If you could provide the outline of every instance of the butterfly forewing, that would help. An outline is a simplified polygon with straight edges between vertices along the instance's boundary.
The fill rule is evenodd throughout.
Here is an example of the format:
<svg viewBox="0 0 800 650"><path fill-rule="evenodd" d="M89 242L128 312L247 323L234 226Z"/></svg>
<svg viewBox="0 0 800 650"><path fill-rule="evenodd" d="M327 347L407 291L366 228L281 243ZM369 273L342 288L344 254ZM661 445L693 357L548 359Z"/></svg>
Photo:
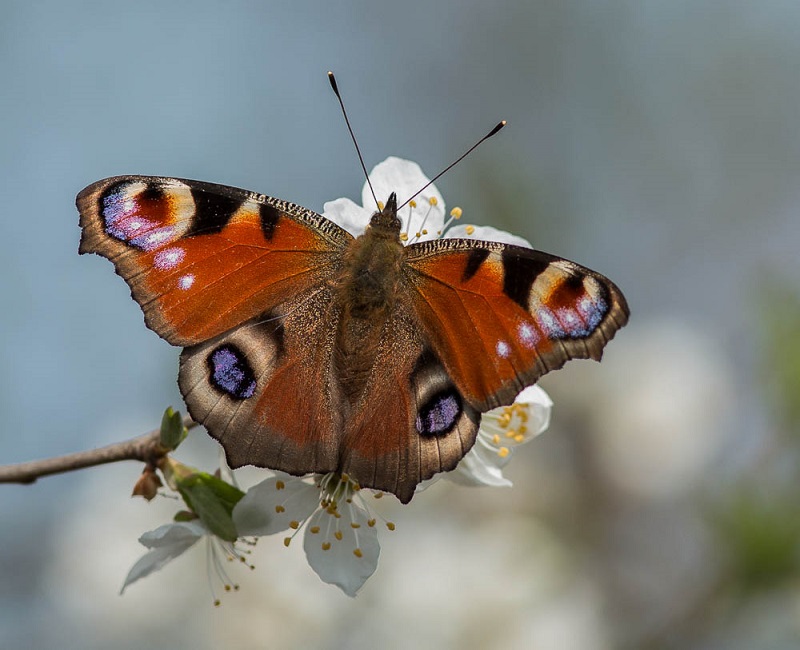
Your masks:
<svg viewBox="0 0 800 650"><path fill-rule="evenodd" d="M120 176L99 181L83 190L76 198L83 229L80 253L96 252L108 258L130 286L134 299L142 306L148 326L173 345L197 344L227 331L327 279L340 265L342 252L353 236L314 212L280 200L231 187L181 179L139 176Z"/></svg>
<svg viewBox="0 0 800 650"><path fill-rule="evenodd" d="M511 402L518 392L549 371L559 368L571 358L601 358L603 347L628 320L628 307L622 294L612 282L603 276L572 262L538 251L521 247L473 240L445 239L412 245L409 249L407 281L415 293L413 303L422 326L429 334L432 345L465 398L482 412Z"/></svg>

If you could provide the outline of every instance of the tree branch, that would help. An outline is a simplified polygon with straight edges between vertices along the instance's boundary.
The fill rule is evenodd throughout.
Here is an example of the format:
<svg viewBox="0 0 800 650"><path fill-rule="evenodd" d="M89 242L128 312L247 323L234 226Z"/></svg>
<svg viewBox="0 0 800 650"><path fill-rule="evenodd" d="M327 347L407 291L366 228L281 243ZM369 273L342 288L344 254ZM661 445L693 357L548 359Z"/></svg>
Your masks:
<svg viewBox="0 0 800 650"><path fill-rule="evenodd" d="M45 459L10 465L0 466L0 483L14 483L29 484L44 476L72 471L104 464L127 460L133 460L149 463L153 463L168 452L160 444L160 429L155 430L128 440L99 448ZM188 430L198 425L187 415L183 420L183 424Z"/></svg>

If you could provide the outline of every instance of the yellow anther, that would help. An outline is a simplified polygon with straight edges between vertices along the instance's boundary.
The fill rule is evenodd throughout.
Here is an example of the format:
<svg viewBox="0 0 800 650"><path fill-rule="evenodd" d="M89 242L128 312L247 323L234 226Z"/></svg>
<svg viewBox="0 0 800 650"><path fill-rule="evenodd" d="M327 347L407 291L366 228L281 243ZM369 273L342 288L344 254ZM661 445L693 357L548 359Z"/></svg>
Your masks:
<svg viewBox="0 0 800 650"><path fill-rule="evenodd" d="M379 210L383 210L385 206L384 202L380 201L378 201L378 206Z"/></svg>
<svg viewBox="0 0 800 650"><path fill-rule="evenodd" d="M318 526L313 526L309 529L312 534L318 534L320 531L320 527Z"/></svg>
<svg viewBox="0 0 800 650"><path fill-rule="evenodd" d="M463 213L462 209L459 207L454 207L450 212L450 216L451 216L455 219L460 219Z"/></svg>
<svg viewBox="0 0 800 650"><path fill-rule="evenodd" d="M295 529L295 530L299 528L299 522L295 520L292 520L289 525L291 527L289 528Z"/></svg>
<svg viewBox="0 0 800 650"><path fill-rule="evenodd" d="M470 225L467 225L465 229L467 235L471 235L473 234L475 230L474 226Z"/></svg>
<svg viewBox="0 0 800 650"><path fill-rule="evenodd" d="M361 550L362 549L356 548L353 552L356 557L361 558L363 557L363 554Z"/></svg>
<svg viewBox="0 0 800 650"><path fill-rule="evenodd" d="M392 522L387 521L386 524L388 530L393 531L396 529L395 524Z"/></svg>
<svg viewBox="0 0 800 650"><path fill-rule="evenodd" d="M505 437L508 438L514 438L518 435L516 431L513 429L511 429L506 432Z"/></svg>
<svg viewBox="0 0 800 650"><path fill-rule="evenodd" d="M333 513L333 516L338 519L339 518L341 518L341 514L337 511Z"/></svg>
<svg viewBox="0 0 800 650"><path fill-rule="evenodd" d="M512 418L509 413L503 413L498 419L498 423L500 427L505 428L510 424Z"/></svg>
<svg viewBox="0 0 800 650"><path fill-rule="evenodd" d="M427 229L423 229L422 232L423 235L427 235L428 233Z"/></svg>
<svg viewBox="0 0 800 650"><path fill-rule="evenodd" d="M429 198L428 201L431 206L435 206L438 205L438 199L434 196L433 196Z"/></svg>
<svg viewBox="0 0 800 650"><path fill-rule="evenodd" d="M323 542L321 546L322 550L325 551L329 550L331 548L331 544L328 542Z"/></svg>
<svg viewBox="0 0 800 650"><path fill-rule="evenodd" d="M499 434L494 434L492 438L492 443L496 445L499 445L501 439L500 438Z"/></svg>
<svg viewBox="0 0 800 650"><path fill-rule="evenodd" d="M367 523L369 527L374 527L376 523L376 519L372 518L374 519L369 519Z"/></svg>
<svg viewBox="0 0 800 650"><path fill-rule="evenodd" d="M502 447L498 450L498 454L501 458L505 458L509 455L510 451L507 447Z"/></svg>
<svg viewBox="0 0 800 650"><path fill-rule="evenodd" d="M276 505L275 508L276 513L280 513L278 514L285 512L285 508L281 505Z"/></svg>
<svg viewBox="0 0 800 650"><path fill-rule="evenodd" d="M224 589L226 592L230 592L232 588L231 585L226 584L224 585Z"/></svg>
<svg viewBox="0 0 800 650"><path fill-rule="evenodd" d="M417 207L417 205L416 201L412 199L413 200L409 201L409 204L412 209Z"/></svg>
<svg viewBox="0 0 800 650"><path fill-rule="evenodd" d="M407 241L408 239L408 234L406 233L401 233L400 237L401 241Z"/></svg>
<svg viewBox="0 0 800 650"><path fill-rule="evenodd" d="M275 486L277 490L281 490L285 489L285 483L281 480L277 480Z"/></svg>
<svg viewBox="0 0 800 650"><path fill-rule="evenodd" d="M289 546L291 542L291 537L285 537L283 541L285 547L289 547Z"/></svg>
<svg viewBox="0 0 800 650"><path fill-rule="evenodd" d="M515 442L520 443L524 442L525 438L526 437L522 434L517 434L514 438Z"/></svg>
<svg viewBox="0 0 800 650"><path fill-rule="evenodd" d="M215 600L213 604L214 604L215 607L219 607L221 605L221 601L217 599L218 600Z"/></svg>
<svg viewBox="0 0 800 650"><path fill-rule="evenodd" d="M416 238L418 238L422 235L421 234L420 232L416 232L415 235Z"/></svg>
<svg viewBox="0 0 800 650"><path fill-rule="evenodd" d="M375 493L374 494L374 498L378 499L383 497L383 492L377 492Z"/></svg>
<svg viewBox="0 0 800 650"><path fill-rule="evenodd" d="M359 529L361 526L361 524L355 522L351 522L351 524L350 524L353 529Z"/></svg>
<svg viewBox="0 0 800 650"><path fill-rule="evenodd" d="M334 536L337 540L341 541L343 538L343 533L339 530L338 530L334 532Z"/></svg>
<svg viewBox="0 0 800 650"><path fill-rule="evenodd" d="M527 428L525 425L521 425L518 429L519 433L524 435L525 434L527 433Z"/></svg>

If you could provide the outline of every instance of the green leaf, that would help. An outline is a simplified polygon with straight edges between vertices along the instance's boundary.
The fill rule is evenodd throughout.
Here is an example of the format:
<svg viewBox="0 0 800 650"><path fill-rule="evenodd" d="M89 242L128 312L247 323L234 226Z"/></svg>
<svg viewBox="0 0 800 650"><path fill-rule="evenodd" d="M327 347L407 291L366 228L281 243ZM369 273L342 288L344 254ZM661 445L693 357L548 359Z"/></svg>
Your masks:
<svg viewBox="0 0 800 650"><path fill-rule="evenodd" d="M188 433L188 429L183 426L183 420L180 411L175 411L169 406L165 411L162 419L160 431L160 444L168 450L175 450L186 437Z"/></svg>
<svg viewBox="0 0 800 650"><path fill-rule="evenodd" d="M203 472L198 472L178 480L177 487L179 492L190 509L195 513L211 532L222 539L232 542L236 540L238 536L232 517L232 509L244 495L242 491L214 476Z"/></svg>

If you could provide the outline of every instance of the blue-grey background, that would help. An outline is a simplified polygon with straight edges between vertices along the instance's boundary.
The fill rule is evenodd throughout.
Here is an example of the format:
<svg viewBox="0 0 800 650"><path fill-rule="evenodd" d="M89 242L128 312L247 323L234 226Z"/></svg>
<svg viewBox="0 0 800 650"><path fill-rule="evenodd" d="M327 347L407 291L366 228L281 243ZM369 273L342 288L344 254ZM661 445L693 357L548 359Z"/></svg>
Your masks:
<svg viewBox="0 0 800 650"><path fill-rule="evenodd" d="M383 537L381 565L356 601L317 581L297 549L262 539L255 556L256 572L234 575L243 588L212 609L201 549L118 596L123 576L140 553L136 536L167 521L178 504L162 499L150 505L127 497L140 468L122 464L0 489L0 648L318 647L605 648L793 648L800 640L798 573L796 396L786 389L797 376L798 301L800 174L800 5L792 2L472 0L381 2L52 2L0 0L0 415L0 463L11 463L110 443L154 428L166 404L181 405L175 382L178 352L144 327L140 310L106 260L79 256L75 193L98 178L125 173L175 175L249 188L321 210L324 202L344 195L358 200L363 179L325 72L335 70L368 167L392 154L416 160L432 176L501 118L510 126L437 183L449 204L463 207L466 221L513 230L544 250L577 260L612 277L629 297L632 322L608 348L604 364L576 363L541 382L556 400L552 430L520 452L509 468L513 490L472 490L435 486L407 508L388 508L399 530ZM197 432L181 458L213 468L215 447Z"/></svg>

